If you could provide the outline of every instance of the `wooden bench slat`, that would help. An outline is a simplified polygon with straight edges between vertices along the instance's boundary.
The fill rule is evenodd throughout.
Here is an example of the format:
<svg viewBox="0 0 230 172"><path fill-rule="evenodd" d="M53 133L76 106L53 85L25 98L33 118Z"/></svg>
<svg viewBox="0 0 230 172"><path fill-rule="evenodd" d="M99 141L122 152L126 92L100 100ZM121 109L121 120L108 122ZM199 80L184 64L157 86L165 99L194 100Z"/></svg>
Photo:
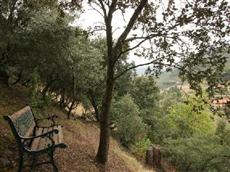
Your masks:
<svg viewBox="0 0 230 172"><path fill-rule="evenodd" d="M42 149L45 148L47 141L46 142L47 137L42 137L40 140L40 144L38 145L38 149ZM48 131L48 128L44 128L42 134L45 133L49 132Z"/></svg>
<svg viewBox="0 0 230 172"><path fill-rule="evenodd" d="M55 144L58 144L58 136L59 132L58 134L54 133L52 133L52 139L54 140ZM54 127L50 127L48 131L51 131L56 129L57 130L58 130L58 126L52 126ZM50 142L50 140L47 141Z"/></svg>
<svg viewBox="0 0 230 172"><path fill-rule="evenodd" d="M53 135L51 136L55 143L56 144L63 143L63 136L62 127L60 126L53 126L55 127L46 128L42 129L44 128L39 128L36 133L36 135L42 134L50 131L56 129L60 132L57 133L59 134L53 133ZM38 138L34 139L34 140L31 147L32 150L44 149L44 148L48 147L48 144L52 144L49 138L48 137L44 137L42 138Z"/></svg>
<svg viewBox="0 0 230 172"><path fill-rule="evenodd" d="M31 148L33 150L37 150L38 147L41 139L40 137L35 139L34 139L32 143ZM38 135L42 134L43 130L43 128L37 128L39 129L35 131L36 133L36 135Z"/></svg>

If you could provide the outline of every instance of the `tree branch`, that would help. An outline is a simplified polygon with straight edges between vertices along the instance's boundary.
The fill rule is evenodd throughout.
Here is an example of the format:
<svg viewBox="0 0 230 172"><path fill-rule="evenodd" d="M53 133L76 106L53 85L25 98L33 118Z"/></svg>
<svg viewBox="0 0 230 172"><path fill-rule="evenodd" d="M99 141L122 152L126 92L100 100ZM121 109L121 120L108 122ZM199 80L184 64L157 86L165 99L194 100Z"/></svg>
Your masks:
<svg viewBox="0 0 230 172"><path fill-rule="evenodd" d="M158 62L159 58L158 58L156 59L155 59L149 62L133 66L130 67L121 72L122 73L117 74L114 78L115 80L122 76L123 75L130 70L143 66L145 66L155 63L159 65L165 66L172 67L182 70L184 70L181 68L183 67L178 64L179 63L170 64L172 63L168 64L160 62Z"/></svg>
<svg viewBox="0 0 230 172"><path fill-rule="evenodd" d="M125 50L121 52L120 53L117 57L117 59L119 59L121 55L128 52L137 48L143 43L147 40L149 39L145 39L139 42L139 43L132 47Z"/></svg>
<svg viewBox="0 0 230 172"><path fill-rule="evenodd" d="M117 43L116 44L115 49L121 45L122 43L127 37L132 28L136 21L139 15L143 9L146 4L147 4L148 0L141 0L140 4L139 5L135 11L134 12L127 26L123 32L118 39Z"/></svg>
<svg viewBox="0 0 230 172"><path fill-rule="evenodd" d="M117 79L130 70L143 66L149 65L153 63L157 60L159 59L154 59L156 60L153 60L150 62L137 65L133 66L130 67L126 69L120 73L116 76L114 78L115 81Z"/></svg>
<svg viewBox="0 0 230 172"><path fill-rule="evenodd" d="M112 15L115 10L116 10L116 6L117 0L112 0L112 2L110 6L109 7L108 17L110 18L111 17L112 19Z"/></svg>
<svg viewBox="0 0 230 172"><path fill-rule="evenodd" d="M105 7L102 0L98 0L100 4L102 10L104 14L104 17L107 18L106 8ZM96 1L95 3L97 4Z"/></svg>

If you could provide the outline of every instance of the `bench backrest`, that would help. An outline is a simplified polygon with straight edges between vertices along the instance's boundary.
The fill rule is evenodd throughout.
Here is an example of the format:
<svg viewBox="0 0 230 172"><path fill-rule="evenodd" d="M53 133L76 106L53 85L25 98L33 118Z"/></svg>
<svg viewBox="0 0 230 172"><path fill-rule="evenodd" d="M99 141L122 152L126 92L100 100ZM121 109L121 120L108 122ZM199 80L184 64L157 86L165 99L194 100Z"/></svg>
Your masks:
<svg viewBox="0 0 230 172"><path fill-rule="evenodd" d="M31 109L29 106L27 106L22 109L16 112L9 116L5 116L5 118L9 123L13 132L14 136L17 138L23 137L27 137L32 136L34 131L34 127L36 126L35 120Z"/></svg>

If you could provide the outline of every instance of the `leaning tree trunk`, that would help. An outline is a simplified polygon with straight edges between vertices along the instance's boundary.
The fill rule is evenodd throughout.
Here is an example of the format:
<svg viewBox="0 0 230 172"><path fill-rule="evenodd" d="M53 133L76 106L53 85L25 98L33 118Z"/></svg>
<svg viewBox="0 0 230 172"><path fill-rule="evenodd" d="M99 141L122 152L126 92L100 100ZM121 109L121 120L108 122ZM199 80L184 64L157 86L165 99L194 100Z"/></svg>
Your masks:
<svg viewBox="0 0 230 172"><path fill-rule="evenodd" d="M70 117L72 110L73 110L75 101L73 100L70 105L70 106L68 110L67 118L70 119Z"/></svg>
<svg viewBox="0 0 230 172"><path fill-rule="evenodd" d="M103 101L101 114L100 117L100 139L99 146L96 158L99 163L104 164L106 163L108 159L109 141L110 132L109 127L110 117L109 113L110 113L111 102L112 100L112 96L114 84L114 66L111 61L110 64L108 66L107 72L106 89Z"/></svg>
<svg viewBox="0 0 230 172"><path fill-rule="evenodd" d="M100 120L100 116L98 106L95 99L93 95L89 95L91 96L89 98L91 103L93 107L95 112L95 116L98 123Z"/></svg>
<svg viewBox="0 0 230 172"><path fill-rule="evenodd" d="M60 98L59 105L62 109L64 107L65 97L65 90L63 88L61 91L60 97L61 96Z"/></svg>

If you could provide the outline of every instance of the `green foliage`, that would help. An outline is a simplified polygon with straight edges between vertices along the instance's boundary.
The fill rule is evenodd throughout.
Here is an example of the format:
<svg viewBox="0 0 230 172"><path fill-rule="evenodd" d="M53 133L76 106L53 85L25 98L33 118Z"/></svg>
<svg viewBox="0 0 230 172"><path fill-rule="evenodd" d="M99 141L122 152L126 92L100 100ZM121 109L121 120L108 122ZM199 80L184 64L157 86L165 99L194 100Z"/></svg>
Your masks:
<svg viewBox="0 0 230 172"><path fill-rule="evenodd" d="M206 121L205 123L201 122L197 123L197 122L193 123L196 128L190 127L193 132L187 132L181 133L185 135L179 135L175 138L171 138L165 139L163 152L164 158L169 160L171 162L176 166L178 171L183 171L200 172L204 171L217 172L221 171L225 172L229 171L230 165L229 167L230 159L230 147L229 149L230 141L230 126L227 121L222 119L217 122L217 126L215 132L211 131L216 128L210 122L209 119L206 119L199 116L198 120L202 120ZM186 131L189 127L181 127ZM207 127L210 125L213 127L211 128ZM205 113L200 113L203 114L205 117ZM210 124L208 125L207 124L208 121ZM203 127L200 125L204 125Z"/></svg>
<svg viewBox="0 0 230 172"><path fill-rule="evenodd" d="M175 87L171 87L170 89L166 90L163 91L160 95L160 101L159 99L160 103L159 102L160 106L160 110L163 115L169 114L168 113L169 111L171 106L180 102L183 100L183 96L182 95L181 90L179 90L179 89Z"/></svg>
<svg viewBox="0 0 230 172"><path fill-rule="evenodd" d="M185 138L190 137L196 135L210 134L214 132L214 128L215 128L214 122L211 118L213 113L209 110L209 106L205 103L204 102L202 98L198 97L191 96L186 103L179 103L173 106L172 107L167 118L168 124L168 126L170 130L171 136L174 138Z"/></svg>
<svg viewBox="0 0 230 172"><path fill-rule="evenodd" d="M163 104L161 104L161 108L159 113L155 113L151 119L153 125L149 129L148 136L151 140L153 142L157 144L163 144L166 139L171 138L177 139L178 138L188 138L197 135L206 135L214 133L215 127L215 123L213 120L213 115L209 108L209 106L205 103L203 98L200 97L190 96L186 102L178 102L184 100L182 96L179 101L179 97L181 96L175 97L178 101L170 101L170 94L174 95L178 92L169 92L169 98L168 102L164 100L169 106L168 108ZM165 99L164 95L160 98ZM168 94L166 92L162 94ZM173 100L173 96L171 97Z"/></svg>
<svg viewBox="0 0 230 172"><path fill-rule="evenodd" d="M36 68L32 74L31 78L32 78L31 82L31 86L29 95L30 99L29 98L30 103L29 104L33 109L37 115L41 117L39 111L42 110L50 104L51 100L48 96L42 96L41 92L40 91L40 87L42 86L39 74L38 75Z"/></svg>
<svg viewBox="0 0 230 172"><path fill-rule="evenodd" d="M161 114L161 113L157 113L153 115L152 114L152 118L151 123L154 125L148 126L148 137L151 141L153 143L158 144L162 144L164 140L165 139L169 137L170 137L170 130L167 121L167 116Z"/></svg>
<svg viewBox="0 0 230 172"><path fill-rule="evenodd" d="M144 0L140 1L99 1L104 17L107 39L88 39L88 33L82 29L69 25L73 18L69 15L71 7L63 2L54 0L46 1L26 1L16 0L14 1L0 1L0 73L8 82L8 77L27 86L31 86L30 100L32 106L41 108L48 104L47 94L52 93L62 97L60 103L67 107L70 103L77 104L81 101L88 107L90 101L94 108L100 108L103 96L111 98L113 90L105 92L105 77L108 82L107 88L115 88L117 97L112 110L112 119L116 122L118 129L116 134L123 145L128 146L133 144L142 151L149 141L144 139L146 135L153 141L161 142L166 138L181 138L186 139L200 135L213 134L214 123L210 120L211 114L206 105L201 100L191 97L186 104L179 102L180 95L176 91L172 94L163 96L161 111L159 107L159 91L152 77L136 77L131 87L132 73L127 70L134 65L126 63L128 51L137 48L136 55L147 57L153 62L150 71L157 76L162 70L177 66L181 69L179 73L183 80L187 80L197 92L201 91L200 83L205 79L210 86L214 87L213 82L218 82L220 73L223 69L226 58L221 53L226 45L225 37L229 37L228 13L229 9L229 4L223 0L209 1L192 1L177 8L176 1L170 1L167 8L162 12L162 20L156 20L156 14L161 4ZM119 9L123 15L130 7L137 9L123 34L115 41L111 27L114 12ZM128 34L140 27L143 31L143 36ZM147 40L151 41L151 46L140 46ZM129 47L132 41L137 41L137 46ZM106 126L105 130L109 128L105 118L102 127ZM223 127L219 127L217 133L223 133ZM109 111L105 110L104 117L109 117ZM180 103L168 109L175 101ZM114 80L120 74L125 74L118 78L116 84ZM90 1L90 4L98 5L96 1ZM106 110L110 107L110 98L107 105ZM227 134L217 134L219 138ZM194 27L190 30L190 22ZM109 138L104 138L105 143ZM206 142L202 140L201 144ZM136 142L141 139L140 143ZM101 147L109 145L105 144Z"/></svg>
<svg viewBox="0 0 230 172"><path fill-rule="evenodd" d="M148 138L144 138L140 140L134 143L134 144L131 148L131 152L137 157L140 159L143 159L141 160L145 159L146 154L146 150L148 149L151 144L151 142Z"/></svg>
<svg viewBox="0 0 230 172"><path fill-rule="evenodd" d="M170 160L171 162L175 164L179 171L188 172L186 171L197 172L207 171L212 172L220 172L218 171L228 172L230 167L230 148L229 150L230 142L230 131L229 125L222 121L218 125L216 132L217 133L205 136L196 136L188 138L181 138L174 140L167 140L164 151L165 158Z"/></svg>
<svg viewBox="0 0 230 172"><path fill-rule="evenodd" d="M130 92L131 96L133 97L135 102L141 110L142 109L146 109L153 108L158 105L159 97L159 89L156 85L156 83L153 77L149 76L150 77L145 76L135 77L134 79L131 91Z"/></svg>
<svg viewBox="0 0 230 172"><path fill-rule="evenodd" d="M217 172L221 171L226 172L229 170L230 166L229 167L230 154L229 147L230 145L222 145L221 142L220 138L216 136L207 136L203 137L195 137L184 139L171 140L167 142L167 148L165 151L168 153L165 153L165 158L167 158L173 163L176 165L179 171L188 172L186 171L197 172L208 171L213 172Z"/></svg>
<svg viewBox="0 0 230 172"><path fill-rule="evenodd" d="M134 103L134 101L130 95L126 95L113 103L111 114L112 115L112 119L115 123L117 127L117 132L116 130L115 136L120 140L121 144L127 147L129 147L136 142L146 137L146 126L143 122L140 116L139 117L140 114L138 106Z"/></svg>
<svg viewBox="0 0 230 172"><path fill-rule="evenodd" d="M8 4L1 4L0 17L0 35L4 37L0 41L0 75L5 72L10 78L12 84L19 83L28 86L35 86L33 73L35 68L39 79L39 89L31 88L31 105L41 107L49 102L49 93L61 95L62 106L67 106L71 103L78 104L80 100L90 92L94 93L94 97L101 95L101 91L97 91L99 87L99 84L104 78L102 71L102 65L104 49L101 52L102 46L101 41L89 41L87 32L79 28L68 25L74 19L64 9L64 2L60 5L58 1L41 2L37 4L37 1L27 2L22 1L19 6L15 5L15 10L18 15L12 16L12 24L8 21L7 17ZM15 26L12 30L8 28Z"/></svg>
<svg viewBox="0 0 230 172"><path fill-rule="evenodd" d="M140 77L136 77L133 79L133 83L131 88L130 93L134 99L135 102L138 106L140 110L140 116L145 124L147 125L147 134L150 139L153 140L153 135L152 133L156 130L157 120L158 116L160 115L159 113L160 109L159 108L160 92L153 77L141 76Z"/></svg>
<svg viewBox="0 0 230 172"><path fill-rule="evenodd" d="M215 134L221 139L221 143L224 145L230 145L230 124L224 119L220 119L217 124L218 124L216 129L216 133Z"/></svg>

